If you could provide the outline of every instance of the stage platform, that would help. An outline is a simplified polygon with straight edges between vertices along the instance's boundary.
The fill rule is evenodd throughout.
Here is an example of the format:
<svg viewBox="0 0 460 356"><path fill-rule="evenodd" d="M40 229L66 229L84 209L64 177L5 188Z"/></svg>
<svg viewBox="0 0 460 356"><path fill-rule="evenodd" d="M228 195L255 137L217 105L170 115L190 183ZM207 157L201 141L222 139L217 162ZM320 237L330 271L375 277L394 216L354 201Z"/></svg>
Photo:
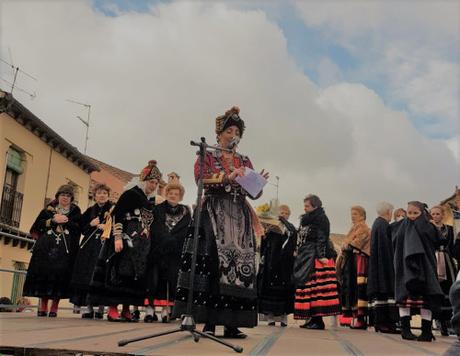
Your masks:
<svg viewBox="0 0 460 356"><path fill-rule="evenodd" d="M105 320L86 320L68 311L63 311L59 318L37 318L34 313L0 313L0 355L116 355L212 355L237 354L231 350L205 339L195 343L188 333L179 333L134 343L119 348L116 343L121 339L132 338L163 331L178 327L178 322L146 324L142 322L136 323L111 323ZM246 340L233 340L244 348L244 354L249 355L397 355L442 355L458 339L454 336L442 337L436 332L437 341L429 343L403 341L399 335L382 334L369 331L351 330L347 328L328 326L327 331L312 331L299 328L300 323L290 320L290 324L287 328L269 327L264 323L255 329L243 329L249 336ZM218 327L217 334L223 332ZM418 329L413 333L420 333Z"/></svg>

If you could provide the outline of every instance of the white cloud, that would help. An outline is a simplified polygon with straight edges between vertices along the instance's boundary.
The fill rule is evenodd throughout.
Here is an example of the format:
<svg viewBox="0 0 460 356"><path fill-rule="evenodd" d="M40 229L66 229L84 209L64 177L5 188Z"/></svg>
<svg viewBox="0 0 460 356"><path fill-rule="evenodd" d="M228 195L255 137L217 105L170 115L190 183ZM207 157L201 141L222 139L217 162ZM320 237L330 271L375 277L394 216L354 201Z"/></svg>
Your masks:
<svg viewBox="0 0 460 356"><path fill-rule="evenodd" d="M338 1L316 2L296 2L301 17L307 26L320 29L328 40L346 47L360 62L360 66L354 71L353 75L367 81L378 81L381 87L386 87L391 104L404 104L412 116L420 116L421 121L415 123L427 134L433 136L447 136L460 132L458 99L459 95L459 66L457 53L460 49L460 3L456 1L427 1L423 2L405 1L368 1L364 2ZM431 118L430 122L425 121L427 117Z"/></svg>
<svg viewBox="0 0 460 356"><path fill-rule="evenodd" d="M17 92L17 97L36 114L75 145L83 147L84 129L74 116L83 114L82 109L64 101L69 98L93 104L92 124L88 154L130 171L139 171L149 159L155 158L164 173L174 170L181 175L187 191L186 202L192 204L196 190L192 176L195 151L187 142L205 135L210 143L214 141L214 118L232 105L239 104L247 126L240 150L248 154L257 168L264 168L281 177L279 198L292 206L295 215L301 214L303 196L313 191L323 198L335 231L344 232L349 225L348 210L351 205L362 204L372 213L375 203L384 198L398 205L415 198L434 203L450 194L459 177L452 154L445 145L436 145L415 131L405 114L390 110L374 92L359 84L335 83L341 78L337 77L325 83L333 85L320 90L302 73L288 53L285 39L280 29L260 10L239 10L224 4L185 2L157 5L148 13L124 13L117 17L105 17L83 2L21 2L2 3L2 45L11 47L17 64L38 77L38 97L33 101ZM275 196L274 187L266 189L264 200Z"/></svg>
<svg viewBox="0 0 460 356"><path fill-rule="evenodd" d="M452 152L458 163L458 167L460 167L460 134L446 141L447 146Z"/></svg>

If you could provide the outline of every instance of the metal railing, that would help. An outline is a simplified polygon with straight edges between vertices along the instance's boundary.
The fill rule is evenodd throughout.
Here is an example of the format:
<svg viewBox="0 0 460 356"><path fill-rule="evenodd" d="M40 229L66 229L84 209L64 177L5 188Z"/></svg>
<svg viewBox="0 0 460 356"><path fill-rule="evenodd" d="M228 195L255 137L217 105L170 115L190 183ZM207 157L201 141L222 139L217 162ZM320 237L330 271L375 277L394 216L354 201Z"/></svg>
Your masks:
<svg viewBox="0 0 460 356"><path fill-rule="evenodd" d="M17 191L8 185L4 185L3 191L0 208L0 222L1 222L14 227L19 227L21 215L23 200L23 194Z"/></svg>

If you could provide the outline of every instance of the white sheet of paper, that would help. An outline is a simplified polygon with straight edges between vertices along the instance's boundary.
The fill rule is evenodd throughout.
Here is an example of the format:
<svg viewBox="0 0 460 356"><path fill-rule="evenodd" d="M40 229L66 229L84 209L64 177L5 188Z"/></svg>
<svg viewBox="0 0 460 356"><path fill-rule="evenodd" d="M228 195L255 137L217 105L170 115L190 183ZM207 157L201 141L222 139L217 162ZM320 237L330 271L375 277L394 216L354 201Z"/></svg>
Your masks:
<svg viewBox="0 0 460 356"><path fill-rule="evenodd" d="M267 180L263 176L251 169L247 167L245 169L245 175L241 177L238 177L235 179L237 183L239 183L241 187L253 197L255 197L262 191L263 187L267 184Z"/></svg>

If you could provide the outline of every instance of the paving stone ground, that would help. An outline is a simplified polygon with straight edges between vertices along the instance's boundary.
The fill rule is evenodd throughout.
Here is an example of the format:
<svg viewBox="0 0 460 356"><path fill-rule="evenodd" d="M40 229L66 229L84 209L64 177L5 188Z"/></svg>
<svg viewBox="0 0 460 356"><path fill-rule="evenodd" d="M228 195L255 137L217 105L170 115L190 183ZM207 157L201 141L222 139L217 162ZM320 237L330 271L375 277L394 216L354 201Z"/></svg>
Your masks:
<svg viewBox="0 0 460 356"><path fill-rule="evenodd" d="M196 344L189 333L183 332L137 342L121 347L116 344L122 339L133 338L177 328L180 323L174 322L168 324L156 323L151 324L139 323L110 323L105 320L85 320L74 314L65 311L57 318L37 318L34 313L0 313L0 355L115 355L119 354L140 355L227 355L236 354L234 351L211 341L202 339ZM270 327L263 322L257 328L243 329L249 336L246 340L232 340L244 348L243 354L250 355L416 355L442 355L457 340L454 336L442 337L436 332L437 340L429 343L403 341L399 335L376 334L373 330L365 331L330 326L324 331L305 330L298 327L301 323L290 319L288 328ZM222 333L222 329L218 328L217 333ZM413 333L420 333L418 329Z"/></svg>

